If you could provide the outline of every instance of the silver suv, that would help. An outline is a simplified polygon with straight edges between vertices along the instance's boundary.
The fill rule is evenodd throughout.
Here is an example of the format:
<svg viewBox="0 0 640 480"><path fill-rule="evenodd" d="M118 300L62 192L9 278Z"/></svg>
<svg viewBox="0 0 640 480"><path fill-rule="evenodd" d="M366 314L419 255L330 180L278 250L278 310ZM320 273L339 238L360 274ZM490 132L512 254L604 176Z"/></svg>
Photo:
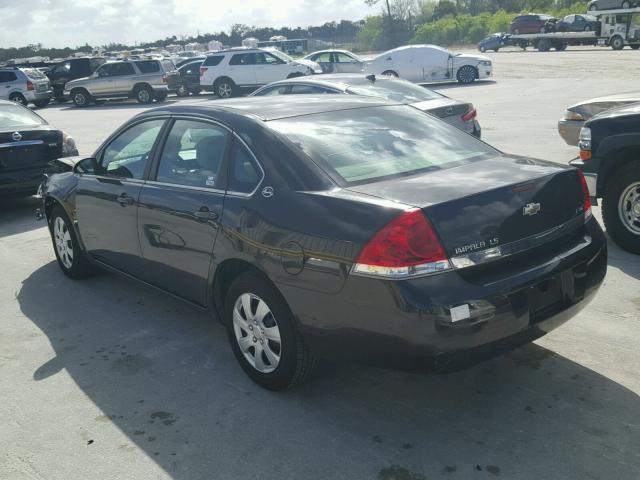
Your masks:
<svg viewBox="0 0 640 480"><path fill-rule="evenodd" d="M33 103L37 107L45 107L49 102L53 95L49 80L43 73L36 69L32 68L10 67L0 68L0 99L5 99L19 103L25 106L29 103Z"/></svg>
<svg viewBox="0 0 640 480"><path fill-rule="evenodd" d="M144 60L108 62L99 67L91 76L74 80L67 82L64 88L64 96L71 99L77 107L83 107L92 102L98 104L107 99L124 98L134 98L140 103L146 104L151 103L154 99L159 102L165 100L168 94L176 91L180 84L180 77L173 63L169 60L148 59Z"/></svg>

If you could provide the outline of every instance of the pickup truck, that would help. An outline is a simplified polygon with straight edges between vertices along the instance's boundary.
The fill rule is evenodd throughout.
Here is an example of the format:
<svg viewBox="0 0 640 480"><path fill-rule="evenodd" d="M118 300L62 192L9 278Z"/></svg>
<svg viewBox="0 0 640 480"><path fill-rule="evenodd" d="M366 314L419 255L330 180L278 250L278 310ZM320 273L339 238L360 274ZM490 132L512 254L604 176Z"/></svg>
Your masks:
<svg viewBox="0 0 640 480"><path fill-rule="evenodd" d="M592 200L597 204L597 199L602 198L602 214L609 236L622 248L633 253L640 254L640 102L605 111L595 116L586 122L580 133L579 140L580 156L569 163L582 170L585 176Z"/></svg>

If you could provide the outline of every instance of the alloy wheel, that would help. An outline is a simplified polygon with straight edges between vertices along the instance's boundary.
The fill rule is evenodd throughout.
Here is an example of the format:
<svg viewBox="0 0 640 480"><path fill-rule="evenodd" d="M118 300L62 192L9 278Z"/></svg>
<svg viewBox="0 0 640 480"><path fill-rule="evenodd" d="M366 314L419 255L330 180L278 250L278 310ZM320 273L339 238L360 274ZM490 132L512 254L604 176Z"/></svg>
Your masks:
<svg viewBox="0 0 640 480"><path fill-rule="evenodd" d="M138 95L137 96L138 100L142 103L149 103L151 100L151 96L148 90L143 88L138 91Z"/></svg>
<svg viewBox="0 0 640 480"><path fill-rule="evenodd" d="M54 239L58 255L63 265L68 269L72 268L74 255L72 240L68 227L65 222L61 217L56 217L54 223Z"/></svg>
<svg viewBox="0 0 640 480"><path fill-rule="evenodd" d="M240 350L249 364L258 371L262 373L271 373L277 368L280 361L282 351L280 331L274 315L265 301L253 293L244 293L238 297L234 305L233 314L233 326L236 340Z"/></svg>
<svg viewBox="0 0 640 480"><path fill-rule="evenodd" d="M232 89L231 85L225 82L226 83L221 83L218 87L218 93L219 97L224 98L228 98L232 96L233 89Z"/></svg>
<svg viewBox="0 0 640 480"><path fill-rule="evenodd" d="M634 182L627 187L620 196L618 206L618 213L623 225L632 233L636 235L640 235L640 182Z"/></svg>
<svg viewBox="0 0 640 480"><path fill-rule="evenodd" d="M74 103L79 106L81 106L85 105L86 101L86 98L84 94L80 92L79 92L74 95Z"/></svg>

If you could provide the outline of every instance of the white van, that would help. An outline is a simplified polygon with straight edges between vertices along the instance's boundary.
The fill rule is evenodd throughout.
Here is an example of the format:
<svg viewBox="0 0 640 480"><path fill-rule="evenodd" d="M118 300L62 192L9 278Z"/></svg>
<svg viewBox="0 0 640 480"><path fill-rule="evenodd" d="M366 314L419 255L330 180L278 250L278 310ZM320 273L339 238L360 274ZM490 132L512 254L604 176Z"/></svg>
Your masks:
<svg viewBox="0 0 640 480"><path fill-rule="evenodd" d="M372 60L365 63L363 71L368 74L389 75L406 79L415 82L428 82L451 81L456 80L461 83L467 84L491 76L492 72L492 63L487 57L467 54L454 54L444 48L433 45L410 45L393 49L379 55Z"/></svg>

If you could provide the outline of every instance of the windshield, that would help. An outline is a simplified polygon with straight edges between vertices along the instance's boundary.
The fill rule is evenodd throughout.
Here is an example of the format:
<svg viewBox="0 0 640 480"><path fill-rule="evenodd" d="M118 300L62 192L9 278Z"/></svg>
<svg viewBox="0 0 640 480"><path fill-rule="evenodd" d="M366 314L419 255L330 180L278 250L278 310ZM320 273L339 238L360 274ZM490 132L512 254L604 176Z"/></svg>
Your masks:
<svg viewBox="0 0 640 480"><path fill-rule="evenodd" d="M351 86L345 90L349 93L358 95L379 97L396 102L408 104L443 98L441 94L435 92L420 86L408 82L397 80L378 80L366 84Z"/></svg>
<svg viewBox="0 0 640 480"><path fill-rule="evenodd" d="M281 51L276 49L267 50L268 52L284 61L288 63L289 62L293 61L293 58Z"/></svg>
<svg viewBox="0 0 640 480"><path fill-rule="evenodd" d="M454 127L411 107L399 106L381 106L330 112L277 120L268 123L271 128L283 134L331 176L338 184L345 185L370 182L392 177L449 168L499 154L496 150Z"/></svg>
<svg viewBox="0 0 640 480"><path fill-rule="evenodd" d="M24 127L42 125L47 123L43 119L28 109L18 105L10 105L2 104L0 107L0 130L12 127Z"/></svg>

